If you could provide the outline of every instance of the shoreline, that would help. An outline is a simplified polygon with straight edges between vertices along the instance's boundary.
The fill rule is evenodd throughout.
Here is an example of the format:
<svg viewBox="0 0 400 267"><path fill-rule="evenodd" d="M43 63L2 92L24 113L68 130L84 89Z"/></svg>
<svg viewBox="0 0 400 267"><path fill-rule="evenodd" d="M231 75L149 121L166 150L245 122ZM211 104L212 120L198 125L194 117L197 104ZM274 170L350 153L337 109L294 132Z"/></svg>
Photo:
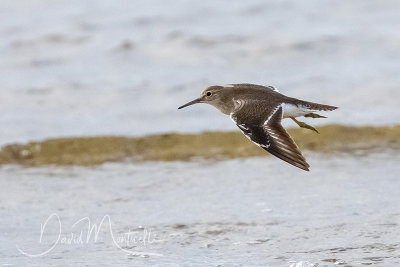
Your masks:
<svg viewBox="0 0 400 267"><path fill-rule="evenodd" d="M47 139L43 141L35 141L24 144L11 144L3 146L0 151L0 165L9 164L16 164L24 166L39 166L48 165L71 166L91 166L98 165L108 162L172 161L192 161L200 159L213 160L224 160L238 158L269 156L269 153L249 142L241 132L207 132L191 134L172 133L146 136L142 137L106 136L59 138ZM320 134L315 133L307 129L295 128L286 129L302 151L307 151L333 154L342 153L360 155L390 150L400 150L400 125L392 126L367 126L359 127L333 124L318 127Z"/></svg>

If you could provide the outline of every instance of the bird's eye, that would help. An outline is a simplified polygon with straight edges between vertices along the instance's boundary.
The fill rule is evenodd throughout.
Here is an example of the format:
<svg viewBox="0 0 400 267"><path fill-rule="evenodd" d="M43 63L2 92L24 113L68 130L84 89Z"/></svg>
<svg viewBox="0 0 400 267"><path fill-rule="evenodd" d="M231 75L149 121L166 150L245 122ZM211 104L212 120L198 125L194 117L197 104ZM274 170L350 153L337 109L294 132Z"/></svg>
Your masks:
<svg viewBox="0 0 400 267"><path fill-rule="evenodd" d="M213 94L211 92L207 92L206 94L207 96L211 96Z"/></svg>

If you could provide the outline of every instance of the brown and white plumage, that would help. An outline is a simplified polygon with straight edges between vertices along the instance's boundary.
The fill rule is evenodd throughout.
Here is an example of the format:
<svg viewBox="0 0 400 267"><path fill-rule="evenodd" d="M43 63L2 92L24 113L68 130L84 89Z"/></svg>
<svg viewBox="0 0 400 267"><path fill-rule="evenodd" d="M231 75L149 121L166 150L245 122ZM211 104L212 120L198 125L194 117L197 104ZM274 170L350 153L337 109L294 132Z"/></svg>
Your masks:
<svg viewBox="0 0 400 267"><path fill-rule="evenodd" d="M197 103L207 103L214 106L225 114L229 115L243 133L253 142L275 156L297 167L307 171L309 170L309 165L297 146L281 124L282 118L291 118L302 127L316 131L313 127L298 121L294 117L306 116L316 118L322 118L324 117L312 112L319 111L328 111L336 109L337 107L310 102L288 97L279 93L277 89L271 86L265 86L250 84L230 84L223 86L213 86L209 87L203 91L201 97L190 102L180 107L178 109Z"/></svg>
<svg viewBox="0 0 400 267"><path fill-rule="evenodd" d="M286 131L282 126L281 123L283 112L282 105L278 105L275 109L271 109L269 114L270 114L266 121L259 121L259 123L255 123L249 124L240 120L240 114L232 113L231 118L245 135L247 137L257 145L279 158L291 164L304 170L309 170L309 165L297 146Z"/></svg>

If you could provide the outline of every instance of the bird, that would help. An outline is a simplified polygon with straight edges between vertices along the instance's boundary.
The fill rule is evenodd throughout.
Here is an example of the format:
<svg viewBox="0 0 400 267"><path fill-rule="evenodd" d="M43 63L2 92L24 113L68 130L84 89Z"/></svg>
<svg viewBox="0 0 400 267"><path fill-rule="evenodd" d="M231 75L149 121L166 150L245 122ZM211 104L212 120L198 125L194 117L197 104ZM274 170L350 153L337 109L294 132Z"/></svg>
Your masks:
<svg viewBox="0 0 400 267"><path fill-rule="evenodd" d="M319 111L333 111L338 107L306 101L283 95L273 86L266 86L247 83L241 84L228 84L223 86L215 85L207 88L202 92L200 97L177 108L181 109L197 103L206 103L211 105L230 117L246 137L258 146L280 159L294 166L306 171L309 171L310 166L296 144L281 124L282 119L289 118L301 127L317 132L315 128L307 124L296 119L298 117L327 118L316 113Z"/></svg>

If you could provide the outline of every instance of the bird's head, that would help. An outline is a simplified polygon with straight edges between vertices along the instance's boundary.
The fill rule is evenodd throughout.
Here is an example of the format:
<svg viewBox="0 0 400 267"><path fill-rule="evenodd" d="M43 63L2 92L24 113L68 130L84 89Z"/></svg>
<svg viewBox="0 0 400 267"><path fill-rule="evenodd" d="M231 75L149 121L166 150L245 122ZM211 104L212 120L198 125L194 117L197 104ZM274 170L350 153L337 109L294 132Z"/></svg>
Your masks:
<svg viewBox="0 0 400 267"><path fill-rule="evenodd" d="M221 101L221 99L223 92L223 86L211 86L207 88L202 92L200 97L181 106L177 109L181 109L188 106L199 103L205 103L210 104L218 108L219 105Z"/></svg>

